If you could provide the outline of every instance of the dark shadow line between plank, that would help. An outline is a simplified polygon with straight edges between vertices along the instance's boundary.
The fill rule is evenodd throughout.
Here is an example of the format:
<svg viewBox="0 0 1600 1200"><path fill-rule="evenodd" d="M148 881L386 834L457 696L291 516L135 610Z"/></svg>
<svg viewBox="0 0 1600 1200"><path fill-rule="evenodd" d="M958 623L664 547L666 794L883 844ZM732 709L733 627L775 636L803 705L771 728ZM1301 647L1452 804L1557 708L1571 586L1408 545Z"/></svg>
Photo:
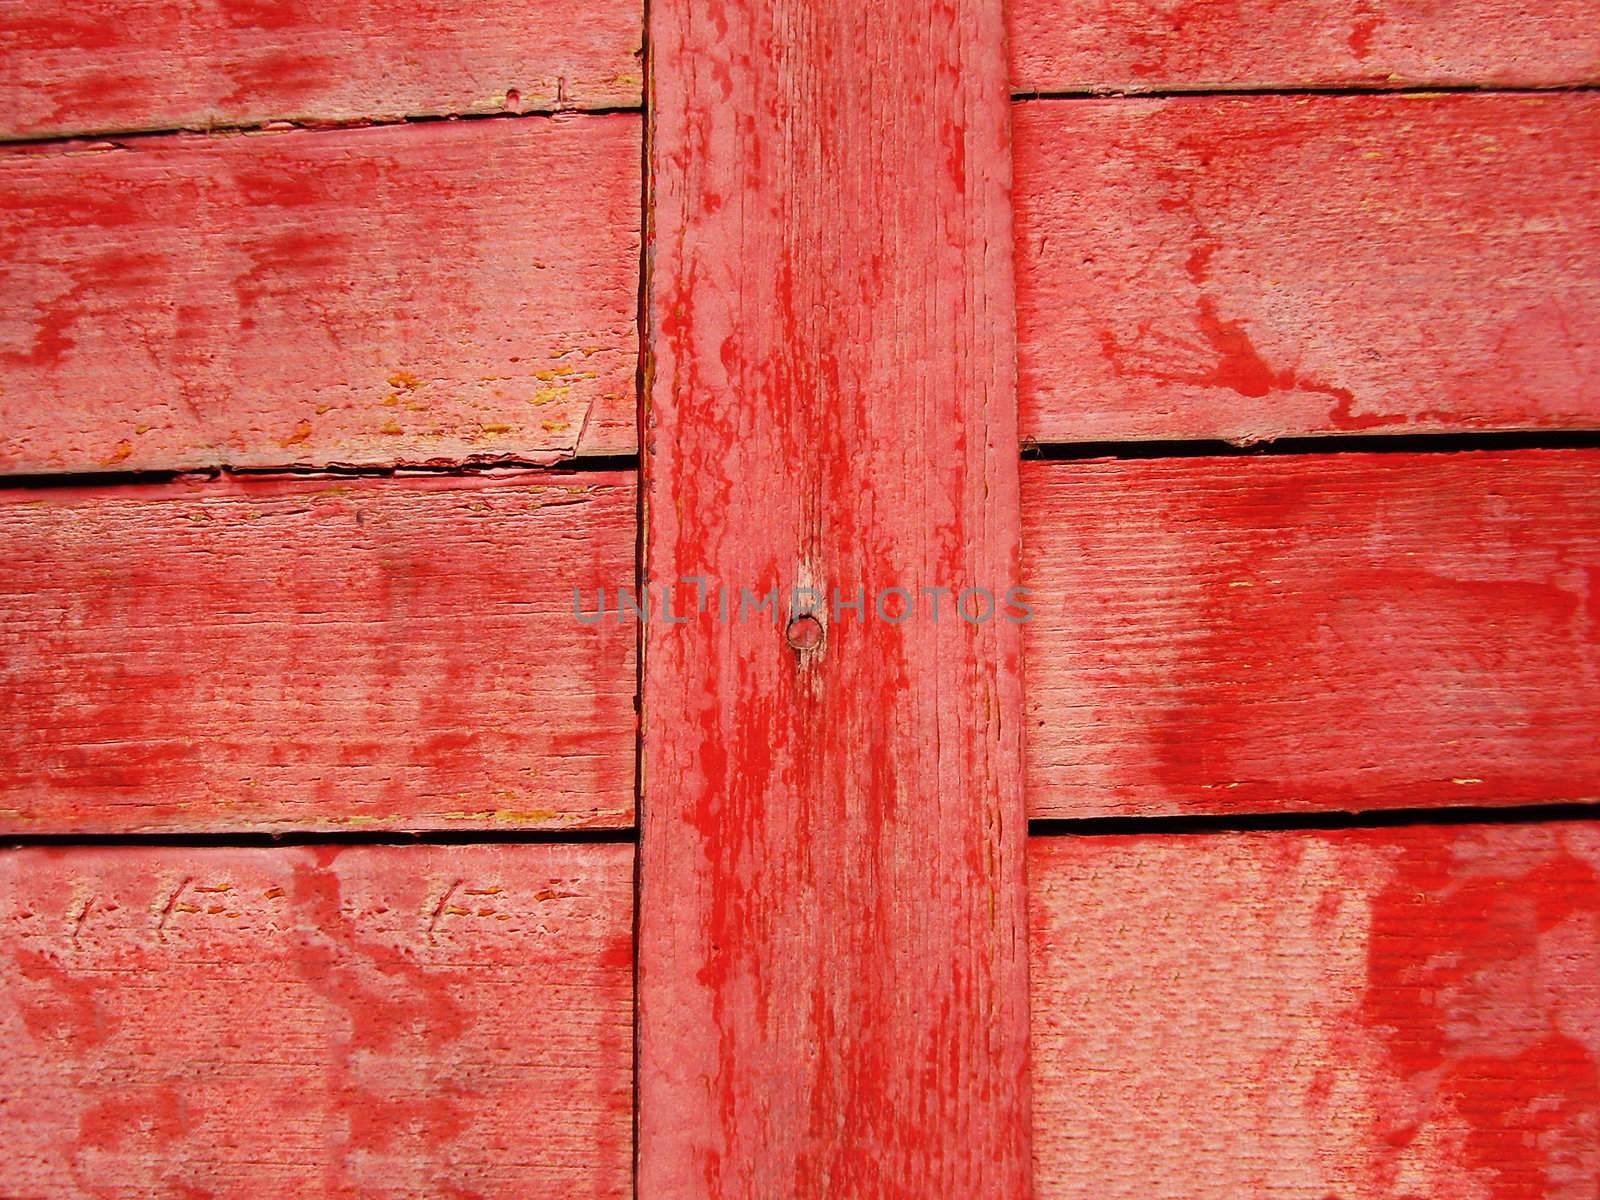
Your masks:
<svg viewBox="0 0 1600 1200"><path fill-rule="evenodd" d="M1115 86L1052 90L1013 90L1012 101L1019 104L1038 101L1121 100L1201 98L1216 99L1270 97L1338 97L1347 96L1398 97L1467 95L1520 97L1556 94L1600 92L1600 80L1542 85L1458 84L1400 83L1394 84L1264 85L1235 85L1155 88L1121 87Z"/></svg>
<svg viewBox="0 0 1600 1200"><path fill-rule="evenodd" d="M233 135L299 131L317 133L444 123L644 115L643 105L578 105L513 112L424 113L339 119L279 118L200 125L88 129L0 138L0 149L66 147L84 143L127 143L180 136ZM1058 90L1024 89L1011 91L1014 103L1110 99L1242 98L1270 96L1328 96L1487 95L1529 96L1600 91L1600 81L1540 85L1460 84L1437 83L1294 85L1234 85L1144 89L1111 85Z"/></svg>
<svg viewBox="0 0 1600 1200"><path fill-rule="evenodd" d="M1400 828L1423 826L1517 825L1600 820L1600 802L1575 801L1523 806L1400 808L1354 811L1312 811L1132 816L1103 816L1079 818L1036 818L1029 821L1029 837L1093 837L1143 835L1194 835L1269 832L1325 831Z"/></svg>
<svg viewBox="0 0 1600 1200"><path fill-rule="evenodd" d="M0 489L37 489L97 487L126 487L186 482L205 483L220 480L312 480L378 478L477 478L524 472L559 476L582 472L624 472L637 470L638 460L635 454L582 455L550 463L511 459L437 465L345 465L262 467L223 466L186 469L0 474Z"/></svg>
<svg viewBox="0 0 1600 1200"><path fill-rule="evenodd" d="M102 834L86 833L0 834L0 851L30 848L65 849L100 848L263 848L313 846L429 846L502 845L637 844L636 828L610 828L534 829L526 830L480 829L409 831L329 831L185 833L173 832Z"/></svg>
<svg viewBox="0 0 1600 1200"><path fill-rule="evenodd" d="M1026 439L1020 450L1025 461L1075 461L1117 459L1133 460L1179 458L1291 456L1361 453L1445 454L1449 453L1540 450L1600 450L1600 430L1552 430L1548 431L1468 431L1447 433L1295 436L1244 444L1220 439L1145 440L1044 443Z"/></svg>
<svg viewBox="0 0 1600 1200"><path fill-rule="evenodd" d="M119 145L172 137L220 135L248 135L299 132L317 133L468 122L571 119L629 114L642 115L641 106L573 106L517 112L431 113L327 120L278 118L249 122L129 129L92 130L0 138L0 150L18 148L45 149L111 142Z"/></svg>
<svg viewBox="0 0 1600 1200"><path fill-rule="evenodd" d="M634 563L636 591L644 593L647 576L649 501L646 470L648 408L653 377L653 327L650 290L653 280L653 185L651 161L656 107L651 102L655 79L650 29L652 0L642 0L641 65L641 102L639 244L635 330L638 341L635 378L636 490ZM630 940L632 951L630 1034L630 1143L627 1196L638 1200L640 1167L643 1035L640 1013L640 955L644 886L644 861L642 831L646 812L644 703L647 629L640 621L635 631L634 843Z"/></svg>

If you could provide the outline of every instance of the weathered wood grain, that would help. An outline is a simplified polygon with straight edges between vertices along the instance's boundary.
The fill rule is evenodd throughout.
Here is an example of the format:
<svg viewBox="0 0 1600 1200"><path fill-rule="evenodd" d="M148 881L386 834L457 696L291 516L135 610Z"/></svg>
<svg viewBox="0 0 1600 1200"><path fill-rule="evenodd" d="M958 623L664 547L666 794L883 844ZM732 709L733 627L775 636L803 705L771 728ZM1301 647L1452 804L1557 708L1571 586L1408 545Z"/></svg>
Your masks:
<svg viewBox="0 0 1600 1200"><path fill-rule="evenodd" d="M456 0L332 0L314 4L290 0L94 0L65 7L46 0L3 0L0 15L0 138L256 123L277 120L329 121L638 105L643 7L635 0L598 0L577 5L473 6Z"/></svg>
<svg viewBox="0 0 1600 1200"><path fill-rule="evenodd" d="M1007 7L1014 85L1018 92L1338 86L1400 87L1410 85L1543 86L1600 81L1600 24L1592 0L1546 0L1534 5L1512 0L1467 0L1443 4L1396 0L1227 0L1011 0Z"/></svg>
<svg viewBox="0 0 1600 1200"><path fill-rule="evenodd" d="M1393 1200L1397 1197L1482 1197L1486 1200L1572 1200L1594 1194L1600 1166L1600 823L1172 837L1040 838L1030 844L1036 1145L1040 1199L1131 1200Z"/></svg>
<svg viewBox="0 0 1600 1200"><path fill-rule="evenodd" d="M39 472L181 467L415 463L505 459L546 461L575 453L630 452L635 444L640 120L624 114L328 131L139 140L119 149L21 148L0 153L0 286L12 300L0 310L0 471Z"/></svg>
<svg viewBox="0 0 1600 1200"><path fill-rule="evenodd" d="M1600 426L1600 222L1600 94L1311 97L1036 102L1017 106L1016 139L1022 433L1041 441L1207 438L1247 441L1299 434L1581 427Z"/></svg>
<svg viewBox="0 0 1600 1200"><path fill-rule="evenodd" d="M696 0L663 0L650 6L653 232L645 454L647 578L673 590L684 624L651 623L646 636L641 834L639 1195L662 1198L1026 1196L1029 1170L1018 626L997 618L978 624L920 613L897 625L872 614L880 589L933 587L1006 589L1015 580L1018 531L1008 117L999 4L790 0L706 9ZM777 588L777 612L722 620L719 595ZM823 615L800 617L792 587L819 588ZM865 588L865 611L832 610L832 588L846 601ZM699 613L686 576L705 577L712 595Z"/></svg>
<svg viewBox="0 0 1600 1200"><path fill-rule="evenodd" d="M0 1118L8 1132L0 1188L6 1196L249 1197L626 1197L630 1190L632 847L618 845L456 848L84 849L0 853L0 1037Z"/></svg>
<svg viewBox="0 0 1600 1200"><path fill-rule="evenodd" d="M1600 451L1528 451L1491 454L1390 454L1031 464L1024 472L1025 573L1037 615L1027 631L1029 811L1037 817L1532 803L1600 799Z"/></svg>
<svg viewBox="0 0 1600 1200"><path fill-rule="evenodd" d="M501 478L242 482L0 492L0 690L8 699L0 734L0 830L26 832L271 829L623 826L632 818L636 630L613 621L587 626L573 616L573 589L609 589L632 581L636 521L633 479L625 474L524 475Z"/></svg>

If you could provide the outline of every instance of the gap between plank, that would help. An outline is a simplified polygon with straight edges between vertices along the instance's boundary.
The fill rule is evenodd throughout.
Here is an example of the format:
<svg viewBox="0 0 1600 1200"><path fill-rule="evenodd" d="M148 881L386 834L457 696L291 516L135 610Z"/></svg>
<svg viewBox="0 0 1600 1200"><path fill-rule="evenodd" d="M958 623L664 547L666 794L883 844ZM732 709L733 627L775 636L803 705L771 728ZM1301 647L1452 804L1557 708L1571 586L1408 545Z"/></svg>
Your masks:
<svg viewBox="0 0 1600 1200"><path fill-rule="evenodd" d="M1527 825L1579 820L1600 820L1600 801L1576 801L1537 805L1513 806L1397 808L1354 812L1343 810L1214 814L1146 815L1030 819L1027 830L1031 838L1167 835L1479 825ZM638 844L637 827L624 828L533 830L480 829L416 831L299 831L278 833L245 831L215 833L13 834L0 837L0 851L28 848L234 848L310 846L413 846L591 844Z"/></svg>
<svg viewBox="0 0 1600 1200"><path fill-rule="evenodd" d="M526 472L548 474L636 471L639 465L635 454L577 456L549 464L513 459L443 465L279 467L238 467L226 466L190 469L70 472L0 475L0 489L36 489L154 485L182 482L206 483L220 480L321 479L439 477L466 478Z"/></svg>
<svg viewBox="0 0 1600 1200"><path fill-rule="evenodd" d="M1295 436L1242 444L1219 439L1108 441L1072 443L1041 443L1026 439L1021 456L1028 461L1136 460L1186 458L1316 455L1348 453L1438 454L1491 451L1600 449L1600 430L1551 430L1547 431L1498 431L1409 434L1334 435Z"/></svg>
<svg viewBox="0 0 1600 1200"><path fill-rule="evenodd" d="M637 844L637 830L633 827L620 828L533 830L477 829L417 831L302 831L277 833L245 831L216 833L12 834L0 836L0 852L28 848L76 849L81 848L233 848L313 846L450 846L472 845Z"/></svg>
<svg viewBox="0 0 1600 1200"><path fill-rule="evenodd" d="M1415 454L1487 451L1600 449L1600 430L1463 432L1430 434L1313 435L1241 444L1220 439L1126 440L1061 443L1024 440L1019 449L1024 461L1064 461L1312 455L1346 453L1394 453ZM322 478L465 477L503 472L636 471L640 465L637 452L606 455L579 455L551 463L514 459L436 465L328 465L312 467L238 467L225 464L205 468L0 474L0 487L21 489L152 485L184 481L207 482L222 479ZM646 367L641 353L638 371L641 383Z"/></svg>
<svg viewBox="0 0 1600 1200"><path fill-rule="evenodd" d="M132 142L178 136L251 135L291 132L322 132L442 123L645 114L642 104L535 109L519 112L430 113L320 120L283 118L252 122L227 122L208 125L81 130L70 133L0 138L0 149L66 146L86 142ZM1113 99L1167 99L1189 97L1232 98L1272 96L1419 96L1463 94L1519 96L1600 91L1600 81L1568 84L1508 86L1490 84L1277 86L1273 85L1141 89L1113 87L1054 90L1023 90L1011 92L1013 102Z"/></svg>
<svg viewBox="0 0 1600 1200"><path fill-rule="evenodd" d="M1555 93L1583 93L1600 91L1600 81L1545 85L1451 84L1339 85L1313 85L1283 86L1271 85L1197 86L1189 88L1159 88L1115 87L1054 90L1022 90L1011 93L1013 102L1125 99L1165 99L1200 97L1224 99L1275 96L1333 97L1346 96L1381 96L1415 98L1460 94L1481 95L1533 96Z"/></svg>
<svg viewBox="0 0 1600 1200"><path fill-rule="evenodd" d="M634 439L638 449L633 458L639 485L634 494L634 591L645 592L646 521L650 520L643 482L643 465L648 435L645 422L645 401L650 393L650 333L651 238L654 228L651 218L650 153L655 111L650 99L653 76L650 42L650 0L642 0L643 24L638 45L640 121L638 144L638 290L635 296L634 329L638 336L638 353L634 367ZM627 1195L638 1198L638 1077L642 1036L638 1014L638 950L643 893L642 854L638 853L638 832L645 822L645 621L634 623L634 922L628 933L635 958L632 964L632 1007L629 1092L629 1154L627 1160Z"/></svg>
<svg viewBox="0 0 1600 1200"><path fill-rule="evenodd" d="M635 592L645 591L648 511L640 464L647 444L646 405L651 373L651 240L653 233L650 162L654 106L650 104L653 77L650 26L652 0L643 0L639 60L641 64L641 136L639 140L639 245L635 325L637 344L635 383L635 437L638 451L633 457L634 468L640 475L640 485L636 488L634 578ZM638 829L642 827L644 808L644 714L643 699L646 642L644 622L635 623L635 753L633 786L635 851L632 866L631 980L630 1137L628 1196L638 1198L639 1184L641 1029L639 1017L639 954L643 889L642 856L638 851Z"/></svg>
<svg viewBox="0 0 1600 1200"><path fill-rule="evenodd" d="M181 136L261 135L292 132L324 133L360 129L459 122L596 117L626 114L642 115L642 106L573 106L550 109L533 109L523 112L486 112L451 114L418 114L321 120L299 119L275 119L253 122L221 123L199 126L176 126L141 129L89 130L70 133L0 138L0 149L70 147L84 143L135 142Z"/></svg>
<svg viewBox="0 0 1600 1200"><path fill-rule="evenodd" d="M1600 801L1574 801L1539 805L1513 806L1406 808L1359 811L1325 811L1089 817L1085 818L1037 818L1029 821L1029 837L1089 837L1141 835L1198 835L1224 833L1306 831L1434 826L1535 824L1577 820L1600 820Z"/></svg>

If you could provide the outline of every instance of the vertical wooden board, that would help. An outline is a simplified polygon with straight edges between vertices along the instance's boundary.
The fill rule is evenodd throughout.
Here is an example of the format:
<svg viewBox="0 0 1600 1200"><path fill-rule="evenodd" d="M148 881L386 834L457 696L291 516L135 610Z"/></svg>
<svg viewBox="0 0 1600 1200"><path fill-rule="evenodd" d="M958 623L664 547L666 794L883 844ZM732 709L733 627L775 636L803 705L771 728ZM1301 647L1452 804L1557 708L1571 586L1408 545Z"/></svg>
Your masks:
<svg viewBox="0 0 1600 1200"><path fill-rule="evenodd" d="M254 123L284 119L324 121L638 105L642 8L637 0L587 0L570 8L552 5L488 6L453 0L325 0L321 3L209 0L94 0L65 7L48 0L6 0L0 8L0 137L41 136Z"/></svg>
<svg viewBox="0 0 1600 1200"><path fill-rule="evenodd" d="M9 706L0 730L0 830L34 833L257 829L621 826L631 823L636 728L635 630L613 620L589 626L574 617L574 588L592 614L595 588L631 584L637 537L633 476L600 473L477 478L271 481L0 491L0 686Z"/></svg>
<svg viewBox="0 0 1600 1200"><path fill-rule="evenodd" d="M1395 0L1226 0L1010 0L1007 10L1011 30L1013 86L1020 92L1341 86L1399 87L1408 85L1553 86L1600 81L1600 24L1592 0L1543 0L1535 5L1512 0L1463 0L1442 4Z"/></svg>
<svg viewBox="0 0 1600 1200"><path fill-rule="evenodd" d="M1025 1196L1028 1190L1026 1038L1018 626L1003 620L930 619L925 587L1005 589L1015 580L1017 524L1008 117L1000 10L991 2L703 4L686 0L651 6L652 240L645 447L647 577L688 623L651 623L646 636L641 873L639 1194L652 1197ZM919 611L898 625L871 615L881 588L910 588ZM796 586L819 589L824 609L786 635ZM775 606L740 623L739 589L779 592ZM832 608L832 588L846 601L864 588L866 613ZM688 576L705 577L711 596L698 613Z"/></svg>
<svg viewBox="0 0 1600 1200"><path fill-rule="evenodd" d="M1487 1200L1579 1200L1600 1183L1600 825L1574 821L1537 826L1421 827L1378 831L1035 839L1030 846L1038 1195L1093 1200L1388 1200L1453 1197Z"/></svg>
<svg viewBox="0 0 1600 1200"><path fill-rule="evenodd" d="M1034 591L1036 618L1028 629L1028 806L1035 817L1547 803L1600 799L1600 452L1527 451L1495 454L1378 454L1031 464L1024 474L1025 577Z"/></svg>
<svg viewBox="0 0 1600 1200"><path fill-rule="evenodd" d="M640 120L630 114L459 123L393 128L138 140L122 148L34 147L0 152L0 286L15 299L0 312L0 471L25 472L525 460L632 451L636 413Z"/></svg>
<svg viewBox="0 0 1600 1200"><path fill-rule="evenodd" d="M1577 93L1546 96L1259 97L1037 102L1017 106L1018 321L1023 435L1041 442L1205 438L1250 442L1291 435L1592 427L1600 423L1600 213L1600 95Z"/></svg>
<svg viewBox="0 0 1600 1200"><path fill-rule="evenodd" d="M7 1152L0 1160L0 1193L13 1197L407 1197L626 1197L629 1189L632 848L619 845L452 848L84 849L0 853L0 1037L0 1119L7 1130Z"/></svg>

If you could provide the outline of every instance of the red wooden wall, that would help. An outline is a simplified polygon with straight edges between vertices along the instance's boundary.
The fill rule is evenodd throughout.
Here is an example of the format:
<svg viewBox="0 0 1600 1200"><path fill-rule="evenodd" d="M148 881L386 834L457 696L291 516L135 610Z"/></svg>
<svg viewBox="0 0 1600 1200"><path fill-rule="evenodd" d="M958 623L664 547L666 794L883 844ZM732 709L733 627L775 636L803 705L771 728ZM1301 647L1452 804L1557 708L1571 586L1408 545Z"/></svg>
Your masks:
<svg viewBox="0 0 1600 1200"><path fill-rule="evenodd" d="M0 15L0 857L0 1196L933 1196L1576 1199L1600 1187L1600 550L1600 11L1594 3L1035 0L753 5L664 0L641 6L281 5L12 0ZM926 562L1018 580L1033 592L1031 624L960 630L723 628L706 614L686 631L574 619L573 595L632 583L643 578L892 583Z"/></svg>
<svg viewBox="0 0 1600 1200"><path fill-rule="evenodd" d="M0 277L0 470L0 671L8 708L0 743L0 829L24 845L0 855L3 1196L621 1196L631 1191L636 631L573 620L572 592L631 581L637 520L633 463L640 227L639 10L473 12L461 6L107 3L73 10L19 2L0 17ZM410 121L449 113L510 114L500 120Z"/></svg>

